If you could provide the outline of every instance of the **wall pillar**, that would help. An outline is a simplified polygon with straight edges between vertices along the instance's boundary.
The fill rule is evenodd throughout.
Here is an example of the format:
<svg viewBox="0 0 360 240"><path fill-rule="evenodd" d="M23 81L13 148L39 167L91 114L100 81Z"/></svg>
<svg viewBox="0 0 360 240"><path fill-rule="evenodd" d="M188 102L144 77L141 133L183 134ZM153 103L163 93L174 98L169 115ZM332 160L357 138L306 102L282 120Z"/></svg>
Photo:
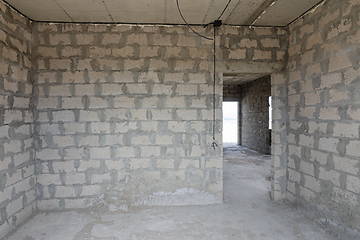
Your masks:
<svg viewBox="0 0 360 240"><path fill-rule="evenodd" d="M272 138L271 151L272 155L271 157L272 165L271 196L272 200L277 201L283 201L286 199L287 177L287 121L288 117L287 108L287 90L286 79L285 74L280 74L276 73L271 75L271 92L273 108L273 117L272 121L273 125L272 130Z"/></svg>

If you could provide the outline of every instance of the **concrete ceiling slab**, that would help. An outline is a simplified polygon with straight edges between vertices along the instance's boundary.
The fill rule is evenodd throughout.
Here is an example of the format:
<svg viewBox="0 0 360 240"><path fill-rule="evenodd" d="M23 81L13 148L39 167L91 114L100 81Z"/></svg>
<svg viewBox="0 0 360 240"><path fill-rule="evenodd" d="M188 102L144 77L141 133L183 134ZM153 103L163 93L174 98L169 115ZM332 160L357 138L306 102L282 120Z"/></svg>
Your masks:
<svg viewBox="0 0 360 240"><path fill-rule="evenodd" d="M26 16L31 19L43 19L43 21L51 21L51 19L58 19L58 21L69 21L71 20L66 14L54 1L44 0L22 1L24 0L12 0L11 2L11 6L12 6L17 10Z"/></svg>
<svg viewBox="0 0 360 240"><path fill-rule="evenodd" d="M86 12L88 11L93 12L97 11L101 12L106 11L105 5L103 0L51 0L57 3L60 7L66 11L77 11ZM80 16L83 13L79 13Z"/></svg>
<svg viewBox="0 0 360 240"><path fill-rule="evenodd" d="M24 15L33 20L38 21L63 22L85 22L124 23L155 24L184 24L177 9L176 0L133 0L129 1L111 0L3 0ZM320 2L319 0L231 0L226 10L221 18L226 24L237 25L270 26L286 26L295 19ZM178 0L183 15L189 24L205 24L216 20L220 15L230 0Z"/></svg>
<svg viewBox="0 0 360 240"><path fill-rule="evenodd" d="M59 11L47 10L49 11L44 11L37 13L37 17L38 17L45 20L42 21L52 21L50 20L54 18L58 19L59 22L70 22L73 20L63 11Z"/></svg>
<svg viewBox="0 0 360 240"><path fill-rule="evenodd" d="M112 17L114 22L131 23L136 23L136 21L140 18L141 18L146 22L162 23L164 21L165 15L164 16L163 12L153 12L144 14L146 13L144 12L115 12L111 11L110 13Z"/></svg>
<svg viewBox="0 0 360 240"><path fill-rule="evenodd" d="M225 22L226 24L237 25L245 25L247 21L266 0L241 0L243 1L238 1L238 3L233 9L231 13Z"/></svg>
<svg viewBox="0 0 360 240"><path fill-rule="evenodd" d="M30 13L33 17L34 15L34 9L38 9L39 13L40 12L48 10L55 11L59 11L61 10L59 7L54 1L42 0L25 1L21 0L11 0L11 5L13 6L17 6L17 8L16 9L21 12L21 11L25 12L23 14L27 13L29 15Z"/></svg>
<svg viewBox="0 0 360 240"><path fill-rule="evenodd" d="M254 25L273 26L283 26L285 22L290 23L294 21L297 18L305 13L323 0L300 0L302 1L296 0L276 0L270 7L264 10L262 14L254 23Z"/></svg>
<svg viewBox="0 0 360 240"><path fill-rule="evenodd" d="M110 16L110 14L106 11L66 11L66 12L70 17L70 18L74 20L74 22L112 22L113 20Z"/></svg>

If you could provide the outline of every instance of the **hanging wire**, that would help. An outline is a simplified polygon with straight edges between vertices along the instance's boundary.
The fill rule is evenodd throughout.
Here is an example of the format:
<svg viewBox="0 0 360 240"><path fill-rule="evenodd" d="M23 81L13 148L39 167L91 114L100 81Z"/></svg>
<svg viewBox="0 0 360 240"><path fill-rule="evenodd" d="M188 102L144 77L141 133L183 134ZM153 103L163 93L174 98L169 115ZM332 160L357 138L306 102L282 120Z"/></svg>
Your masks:
<svg viewBox="0 0 360 240"><path fill-rule="evenodd" d="M216 35L216 28L214 28L214 35L213 48L214 52L213 57L214 57L214 61L213 66L214 64L213 77L213 138L215 141L215 128L216 114L215 110L216 98L215 100L216 94L216 43L215 39Z"/></svg>
<svg viewBox="0 0 360 240"><path fill-rule="evenodd" d="M229 0L226 6L220 15L217 20L219 20L222 16L226 10L232 0Z"/></svg>
<svg viewBox="0 0 360 240"><path fill-rule="evenodd" d="M214 54L213 53L214 58L214 62L213 79L213 140L214 140L212 144L211 145L215 151L215 148L218 146L216 142L215 141L215 135L216 117L216 29L214 26L214 38L213 42Z"/></svg>
<svg viewBox="0 0 360 240"><path fill-rule="evenodd" d="M213 42L213 49L214 53L213 55L214 59L213 82L213 126L212 130L213 140L214 140L211 145L214 150L215 150L218 145L215 141L216 129L216 28L221 26L222 22L223 21L219 20L223 15L229 5L231 1L232 0L229 0L226 6L218 18L218 19L211 23L204 25L204 27L205 27L211 24L213 25L214 33L214 37L212 38L207 37L202 35L198 33L194 30L191 27L183 16L180 9L179 2L180 1L176 0L178 10L181 17L186 24L191 30L192 31L199 36L205 39L212 40Z"/></svg>
<svg viewBox="0 0 360 240"><path fill-rule="evenodd" d="M188 24L186 20L183 16L180 9L178 0L176 0L178 10L181 17L186 24L189 28L190 29L196 34L201 37L208 40L215 40L211 38L209 38L198 33L194 30L193 30L189 24Z"/></svg>

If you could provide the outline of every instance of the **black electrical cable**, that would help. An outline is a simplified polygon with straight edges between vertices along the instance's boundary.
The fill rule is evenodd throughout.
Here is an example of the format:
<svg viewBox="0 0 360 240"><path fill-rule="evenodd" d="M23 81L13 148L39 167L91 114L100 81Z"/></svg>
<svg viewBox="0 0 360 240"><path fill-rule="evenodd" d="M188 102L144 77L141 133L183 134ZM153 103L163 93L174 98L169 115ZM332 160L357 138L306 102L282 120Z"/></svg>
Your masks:
<svg viewBox="0 0 360 240"><path fill-rule="evenodd" d="M213 74L214 72L213 81L213 140L215 140L215 134L216 116L216 75L216 45L215 41L216 37L216 27L219 27L219 25L215 26L215 24L220 24L221 26L221 21L219 21L228 7L231 1L232 0L229 0L227 4L224 9L220 15L217 19L217 20L213 22L214 28L214 38L213 42L214 46L214 69ZM211 144L214 149L218 146L215 141Z"/></svg>
<svg viewBox="0 0 360 240"><path fill-rule="evenodd" d="M218 145L215 141L216 129L216 28L214 24L214 35L213 48L214 54L213 53L214 61L213 68L214 66L213 75L213 140L214 140L211 145L211 147L215 150Z"/></svg>
<svg viewBox="0 0 360 240"><path fill-rule="evenodd" d="M186 24L194 33L203 38L214 41L213 42L213 49L214 53L213 55L214 59L213 82L213 126L212 130L213 138L214 142L210 145L215 149L219 145L215 142L216 128L216 28L220 27L222 25L222 21L220 19L226 10L229 5L231 1L232 0L229 0L226 6L218 18L218 19L211 23L205 25L205 27L211 24L213 25L214 33L214 38L209 38L202 35L193 30L186 20L183 16L180 9L179 2L180 1L176 0L178 10L181 17Z"/></svg>
<svg viewBox="0 0 360 240"><path fill-rule="evenodd" d="M220 15L217 20L219 20L222 16L226 10L232 0L229 0L226 6Z"/></svg>
<svg viewBox="0 0 360 240"><path fill-rule="evenodd" d="M213 140L215 140L215 134L216 116L216 40L215 42L216 36L216 29L214 26L214 34L213 47L214 55L213 53L214 61L213 79ZM212 146L215 150L215 147L218 145L214 142L213 141Z"/></svg>
<svg viewBox="0 0 360 240"><path fill-rule="evenodd" d="M186 24L194 33L203 38L209 40L215 40L211 38L209 38L198 33L196 31L191 28L191 27L187 22L183 16L180 9L178 0L176 0L178 10L181 17Z"/></svg>

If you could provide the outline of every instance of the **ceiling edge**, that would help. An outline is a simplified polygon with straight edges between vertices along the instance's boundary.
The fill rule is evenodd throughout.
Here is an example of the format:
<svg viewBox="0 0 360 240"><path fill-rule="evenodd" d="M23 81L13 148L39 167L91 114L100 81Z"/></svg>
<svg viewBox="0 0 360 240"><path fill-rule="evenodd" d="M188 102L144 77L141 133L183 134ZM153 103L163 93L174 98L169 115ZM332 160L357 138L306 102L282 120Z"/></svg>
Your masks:
<svg viewBox="0 0 360 240"><path fill-rule="evenodd" d="M319 7L323 5L327 0L321 0L321 1L309 9L301 15L295 19L286 26L287 27L291 26L293 24L306 15L314 11Z"/></svg>
<svg viewBox="0 0 360 240"><path fill-rule="evenodd" d="M14 11L16 12L25 18L33 22L37 22L36 21L30 18L15 8L5 0L1 0L2 2Z"/></svg>
<svg viewBox="0 0 360 240"><path fill-rule="evenodd" d="M143 23L121 22L76 22L68 21L70 22L58 21L38 21L28 17L17 9L15 8L5 0L0 0L1 1L11 9L32 22L37 23L43 23L64 24L96 24L100 25L102 24L107 25L112 24L117 25L121 24L130 25L135 25L154 26L187 26L186 24L182 24L160 23ZM287 25L273 26L257 25L245 24L241 25L227 24L221 24L225 26L241 27L262 28L285 28L303 16L310 12L314 8L315 8L327 0L321 0L323 1L319 3L315 6L311 8L306 12L302 15L289 24ZM205 26L202 24L188 24L191 26ZM271 2L275 0L269 0Z"/></svg>

